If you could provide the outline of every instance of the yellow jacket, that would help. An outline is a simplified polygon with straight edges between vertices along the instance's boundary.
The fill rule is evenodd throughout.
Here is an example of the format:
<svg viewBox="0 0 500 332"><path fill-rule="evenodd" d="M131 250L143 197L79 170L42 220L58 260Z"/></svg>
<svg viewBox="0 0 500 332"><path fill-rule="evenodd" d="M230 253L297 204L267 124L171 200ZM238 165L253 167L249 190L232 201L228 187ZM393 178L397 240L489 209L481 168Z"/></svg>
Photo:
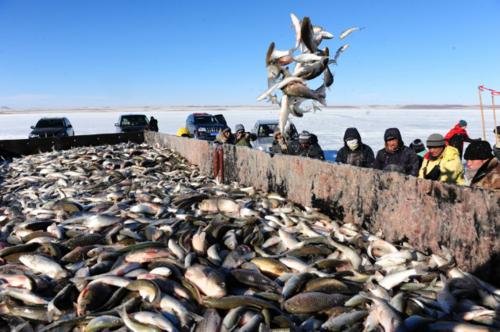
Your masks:
<svg viewBox="0 0 500 332"><path fill-rule="evenodd" d="M440 157L435 160L431 160L429 152L428 151L424 157L422 165L419 171L419 178L425 178L424 175L428 175L436 165L439 165L440 173L439 178L439 182L452 183L460 185L465 185L464 174L464 170L459 153L457 149L451 146L446 146Z"/></svg>

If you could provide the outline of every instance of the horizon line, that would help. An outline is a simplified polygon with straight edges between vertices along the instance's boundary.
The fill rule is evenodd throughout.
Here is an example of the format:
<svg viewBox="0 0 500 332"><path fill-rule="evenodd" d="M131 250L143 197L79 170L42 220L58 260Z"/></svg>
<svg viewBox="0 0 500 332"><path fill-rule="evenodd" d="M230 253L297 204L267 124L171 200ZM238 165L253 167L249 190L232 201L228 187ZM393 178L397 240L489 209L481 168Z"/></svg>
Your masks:
<svg viewBox="0 0 500 332"><path fill-rule="evenodd" d="M280 108L274 105L250 104L218 104L196 105L184 104L186 105L129 105L111 106L107 105L97 106L45 106L23 107L12 107L4 105L0 107L0 113L4 113L10 111L18 112L27 111L55 111L59 110L63 111L86 110L105 110L134 108L151 109L158 109L167 108L171 110L174 108L246 108L279 109ZM376 108L405 109L461 109L480 108L480 104L453 104L449 103L435 104L426 104L356 104L330 105L321 107L325 109L353 109ZM483 105L483 109L493 109L493 104Z"/></svg>

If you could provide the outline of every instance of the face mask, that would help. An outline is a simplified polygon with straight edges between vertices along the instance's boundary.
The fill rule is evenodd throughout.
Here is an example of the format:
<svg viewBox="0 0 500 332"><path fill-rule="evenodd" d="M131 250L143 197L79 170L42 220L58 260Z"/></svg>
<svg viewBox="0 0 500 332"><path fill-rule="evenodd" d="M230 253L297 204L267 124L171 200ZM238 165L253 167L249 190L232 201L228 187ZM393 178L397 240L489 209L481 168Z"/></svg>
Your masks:
<svg viewBox="0 0 500 332"><path fill-rule="evenodd" d="M359 146L358 139L354 139L350 140L347 140L346 143L347 145L352 151L356 150Z"/></svg>

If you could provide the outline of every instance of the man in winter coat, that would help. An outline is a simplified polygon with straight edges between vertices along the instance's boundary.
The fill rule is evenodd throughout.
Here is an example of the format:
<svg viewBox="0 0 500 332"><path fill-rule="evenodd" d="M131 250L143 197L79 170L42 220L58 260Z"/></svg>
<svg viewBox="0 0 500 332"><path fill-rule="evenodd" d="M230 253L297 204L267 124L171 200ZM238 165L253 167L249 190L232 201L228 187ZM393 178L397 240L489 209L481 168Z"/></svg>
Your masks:
<svg viewBox="0 0 500 332"><path fill-rule="evenodd" d="M417 156L414 151L404 145L399 129L395 128L390 128L385 131L384 135L385 147L378 151L373 166L376 169L388 171L395 171L409 175L417 176L419 168L419 161Z"/></svg>
<svg viewBox="0 0 500 332"><path fill-rule="evenodd" d="M338 152L335 161L341 163L348 164L361 167L372 167L374 160L374 154L372 149L367 145L362 142L360 134L356 128L347 128L344 135L344 146Z"/></svg>
<svg viewBox="0 0 500 332"><path fill-rule="evenodd" d="M498 159L493 156L491 147L489 143L485 141L477 141L470 144L465 151L464 158L467 162L466 182L472 186L476 186L485 189L500 190L500 163Z"/></svg>
<svg viewBox="0 0 500 332"><path fill-rule="evenodd" d="M215 142L217 143L224 144L222 143L230 144L234 144L234 136L231 132L231 130L230 128L226 128L220 132L216 137Z"/></svg>
<svg viewBox="0 0 500 332"><path fill-rule="evenodd" d="M426 143L428 150L423 159L422 165L419 171L419 178L421 178L448 183L463 185L465 181L463 176L464 172L460 157L456 148L449 145L447 147L444 138L441 134L432 134L427 139Z"/></svg>
<svg viewBox="0 0 500 332"><path fill-rule="evenodd" d="M237 124L235 127L235 142L234 144L238 146L244 146L252 148L250 141L252 141L256 140L256 136L253 134L246 132L244 126L241 124Z"/></svg>
<svg viewBox="0 0 500 332"><path fill-rule="evenodd" d="M159 130L158 126L158 122L157 119L152 116L150 118L149 124L149 128L151 131L158 132Z"/></svg>
<svg viewBox="0 0 500 332"><path fill-rule="evenodd" d="M318 143L317 136L306 131L303 131L299 136L298 142L299 144L297 155L311 158L316 159L324 160L324 154L321 148Z"/></svg>
<svg viewBox="0 0 500 332"><path fill-rule="evenodd" d="M467 123L465 120L460 120L445 136L446 145L450 145L456 148L459 152L460 158L462 158L464 142L470 143L474 141L480 140L482 139L471 139L466 131Z"/></svg>

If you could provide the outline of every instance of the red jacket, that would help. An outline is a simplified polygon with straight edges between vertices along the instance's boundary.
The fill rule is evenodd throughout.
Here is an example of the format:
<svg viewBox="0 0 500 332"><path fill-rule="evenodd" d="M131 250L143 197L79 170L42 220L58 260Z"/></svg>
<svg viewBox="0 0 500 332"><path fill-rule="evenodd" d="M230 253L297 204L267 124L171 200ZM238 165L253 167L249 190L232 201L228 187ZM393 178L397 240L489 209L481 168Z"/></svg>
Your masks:
<svg viewBox="0 0 500 332"><path fill-rule="evenodd" d="M454 136L458 134L462 135L463 136L465 141L470 139L465 129L459 126L459 124L456 124L454 128L453 128L446 134L445 139L446 143L449 143L449 140Z"/></svg>

